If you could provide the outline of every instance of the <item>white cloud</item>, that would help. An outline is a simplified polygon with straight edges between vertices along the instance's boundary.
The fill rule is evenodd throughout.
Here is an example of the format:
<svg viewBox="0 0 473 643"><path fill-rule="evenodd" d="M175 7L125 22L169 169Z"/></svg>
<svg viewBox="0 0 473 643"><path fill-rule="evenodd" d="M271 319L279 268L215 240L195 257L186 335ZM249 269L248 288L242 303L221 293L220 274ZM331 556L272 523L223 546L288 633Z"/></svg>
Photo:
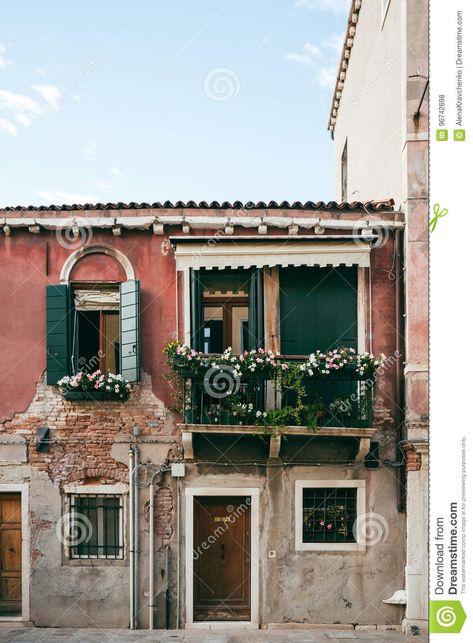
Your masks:
<svg viewBox="0 0 473 643"><path fill-rule="evenodd" d="M97 188L103 191L108 191L112 189L113 185L110 183L105 181L99 180L95 180L94 183Z"/></svg>
<svg viewBox="0 0 473 643"><path fill-rule="evenodd" d="M320 87L324 89L334 86L336 79L337 69L336 65L332 67L323 67L318 71L317 81Z"/></svg>
<svg viewBox="0 0 473 643"><path fill-rule="evenodd" d="M294 62L302 64L310 64L311 60L309 56L306 54L301 54L290 52L291 53L287 53L284 57L284 61L290 62Z"/></svg>
<svg viewBox="0 0 473 643"><path fill-rule="evenodd" d="M7 45L0 43L0 68L4 68L11 62L5 57L4 53L5 54L7 50Z"/></svg>
<svg viewBox="0 0 473 643"><path fill-rule="evenodd" d="M110 173L114 176L118 178L122 178L124 176L122 172L118 167L114 166L113 165L110 169Z"/></svg>
<svg viewBox="0 0 473 643"><path fill-rule="evenodd" d="M285 55L284 58L285 61L295 62L300 64L309 65L314 65L314 59L318 58L322 55L320 50L317 46L307 42L304 46L305 53L300 53L290 52Z"/></svg>
<svg viewBox="0 0 473 643"><path fill-rule="evenodd" d="M323 47L331 50L338 55L340 54L342 47L343 41L344 43L345 32L338 32L340 33L335 33L330 36L321 43Z"/></svg>
<svg viewBox="0 0 473 643"><path fill-rule="evenodd" d="M0 117L0 130L2 130L13 136L15 136L17 132L15 125L9 120L5 118Z"/></svg>
<svg viewBox="0 0 473 643"><path fill-rule="evenodd" d="M89 139L84 147L83 151L85 156L88 160L92 161L96 160L98 151L98 146L96 142L92 139Z"/></svg>
<svg viewBox="0 0 473 643"><path fill-rule="evenodd" d="M350 4L350 0L295 0L295 6L299 8L311 10L328 11L338 14L348 13Z"/></svg>
<svg viewBox="0 0 473 643"><path fill-rule="evenodd" d="M32 120L30 117L23 113L19 113L15 115L15 119L24 126L27 127L31 126Z"/></svg>
<svg viewBox="0 0 473 643"><path fill-rule="evenodd" d="M38 93L43 99L52 111L58 111L61 101L62 93L58 88L53 85L45 84L47 85L33 85L32 89Z"/></svg>
<svg viewBox="0 0 473 643"><path fill-rule="evenodd" d="M16 113L21 113L40 114L42 110L39 104L29 97L21 94L17 94L7 90L0 90L0 109L5 109L14 111Z"/></svg>
<svg viewBox="0 0 473 643"><path fill-rule="evenodd" d="M76 193L72 193L60 191L37 191L38 196L39 196L50 204L55 204L60 205L65 204L70 205L74 204L95 203L100 199L93 195L87 195Z"/></svg>
<svg viewBox="0 0 473 643"><path fill-rule="evenodd" d="M320 50L317 46L308 42L304 44L304 48L307 53L311 56L313 57L317 57L321 56L321 54Z"/></svg>

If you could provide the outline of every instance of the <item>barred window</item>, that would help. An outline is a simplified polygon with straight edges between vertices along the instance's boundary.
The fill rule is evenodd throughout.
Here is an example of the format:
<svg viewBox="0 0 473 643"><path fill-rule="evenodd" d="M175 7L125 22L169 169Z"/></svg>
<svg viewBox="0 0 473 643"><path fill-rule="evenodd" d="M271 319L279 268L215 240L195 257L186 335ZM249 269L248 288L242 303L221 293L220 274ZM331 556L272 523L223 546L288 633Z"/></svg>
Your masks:
<svg viewBox="0 0 473 643"><path fill-rule="evenodd" d="M303 510L302 543L352 543L356 542L353 526L356 519L357 503L357 489L352 487L345 487L329 488L316 487L303 489L302 498Z"/></svg>
<svg viewBox="0 0 473 643"><path fill-rule="evenodd" d="M67 533L66 540L69 547L69 558L91 558L122 559L124 551L123 542L123 496L114 494L70 494L69 498L69 520L66 526Z"/></svg>

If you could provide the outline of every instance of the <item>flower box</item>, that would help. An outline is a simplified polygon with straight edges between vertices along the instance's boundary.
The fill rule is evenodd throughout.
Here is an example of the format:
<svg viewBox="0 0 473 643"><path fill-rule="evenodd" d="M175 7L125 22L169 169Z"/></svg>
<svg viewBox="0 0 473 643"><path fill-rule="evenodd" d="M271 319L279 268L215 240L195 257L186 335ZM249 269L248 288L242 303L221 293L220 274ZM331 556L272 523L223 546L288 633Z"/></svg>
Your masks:
<svg viewBox="0 0 473 643"><path fill-rule="evenodd" d="M87 391L81 390L83 391L65 391L63 394L64 398L69 401L79 400L100 401L104 399L104 394L101 392L91 391Z"/></svg>
<svg viewBox="0 0 473 643"><path fill-rule="evenodd" d="M79 372L72 376L64 376L58 383L61 392L66 400L82 400L97 401L106 400L124 402L130 397L131 386L126 379L119 375L110 372L102 373L99 369L93 373Z"/></svg>

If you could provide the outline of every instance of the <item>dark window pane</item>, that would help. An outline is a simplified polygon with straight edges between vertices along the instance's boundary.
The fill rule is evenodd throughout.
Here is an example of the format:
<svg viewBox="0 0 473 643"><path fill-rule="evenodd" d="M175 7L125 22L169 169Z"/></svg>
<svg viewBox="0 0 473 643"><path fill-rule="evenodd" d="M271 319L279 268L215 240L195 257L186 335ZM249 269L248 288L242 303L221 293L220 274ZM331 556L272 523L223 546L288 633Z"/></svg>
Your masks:
<svg viewBox="0 0 473 643"><path fill-rule="evenodd" d="M356 517L356 510L357 488L309 488L303 489L303 523L302 527L304 543L355 542L353 527Z"/></svg>
<svg viewBox="0 0 473 643"><path fill-rule="evenodd" d="M123 508L121 496L84 494L70 496L70 508L71 518L69 538L70 548L70 554L72 558L95 558L99 557L112 558L123 558L122 530Z"/></svg>

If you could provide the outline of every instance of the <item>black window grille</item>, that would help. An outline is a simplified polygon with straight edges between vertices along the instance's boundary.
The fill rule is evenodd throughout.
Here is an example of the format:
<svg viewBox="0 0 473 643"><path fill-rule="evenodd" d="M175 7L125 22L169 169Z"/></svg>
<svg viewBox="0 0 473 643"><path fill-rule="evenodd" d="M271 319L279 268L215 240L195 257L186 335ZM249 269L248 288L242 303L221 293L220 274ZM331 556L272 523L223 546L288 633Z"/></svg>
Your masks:
<svg viewBox="0 0 473 643"><path fill-rule="evenodd" d="M123 499L121 495L105 494L75 494L69 496L69 523L66 527L69 531L67 539L71 558L95 558L118 559L123 558Z"/></svg>
<svg viewBox="0 0 473 643"><path fill-rule="evenodd" d="M353 527L356 519L357 489L348 487L338 488L303 488L303 543L356 542Z"/></svg>

